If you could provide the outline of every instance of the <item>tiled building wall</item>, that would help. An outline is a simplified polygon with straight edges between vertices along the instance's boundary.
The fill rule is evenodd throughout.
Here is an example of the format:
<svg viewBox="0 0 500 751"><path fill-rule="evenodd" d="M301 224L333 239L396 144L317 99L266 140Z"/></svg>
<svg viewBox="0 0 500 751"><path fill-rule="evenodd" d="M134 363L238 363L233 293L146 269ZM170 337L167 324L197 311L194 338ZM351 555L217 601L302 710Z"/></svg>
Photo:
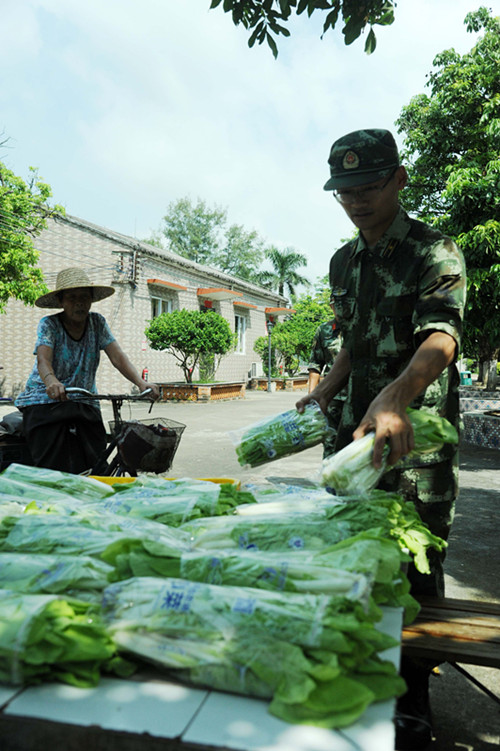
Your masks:
<svg viewBox="0 0 500 751"><path fill-rule="evenodd" d="M78 266L86 271L93 282L115 286L116 292L113 296L96 304L94 309L105 316L116 338L138 370L149 369L149 380L163 382L184 380L182 371L171 354L150 350L144 332L151 317L151 296L156 295L171 300L174 308L198 309L204 303L197 295L198 287L222 287L220 279L212 278L205 272L198 273L195 267L179 268L162 258L138 252L135 263L133 249L88 227L61 221L52 221L35 243L41 254L40 263L48 288L54 288L57 272L64 267ZM4 396L19 391L24 385L34 362L33 349L38 321L50 311L27 307L20 302L10 300L6 314L0 318L0 380ZM245 353L231 353L223 358L216 375L217 380L242 380L247 378L253 362L260 360L253 350L254 339L265 334L265 307L277 305L276 296L266 297L266 293L244 291L245 301L257 308L238 308L237 313L247 318ZM103 354L97 377L98 390L110 392L128 392L131 386L110 364L107 357ZM226 318L234 331L236 310L233 299L213 303L214 308ZM164 279L187 289L175 289L149 285L147 279Z"/></svg>

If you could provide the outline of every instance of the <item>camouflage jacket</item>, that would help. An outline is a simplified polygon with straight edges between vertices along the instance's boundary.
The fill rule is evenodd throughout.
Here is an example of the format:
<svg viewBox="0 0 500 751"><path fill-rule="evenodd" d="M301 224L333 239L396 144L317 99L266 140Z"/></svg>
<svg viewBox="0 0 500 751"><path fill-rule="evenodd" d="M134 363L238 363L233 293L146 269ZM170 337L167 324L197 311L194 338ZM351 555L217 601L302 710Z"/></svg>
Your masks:
<svg viewBox="0 0 500 751"><path fill-rule="evenodd" d="M325 376L331 368L336 357L342 347L342 336L335 318L319 325L314 335L310 359L306 369L310 370L313 369ZM336 399L345 399L346 393L345 389L336 396Z"/></svg>
<svg viewBox="0 0 500 751"><path fill-rule="evenodd" d="M340 330L337 326L335 318L319 325L314 335L310 359L307 369L314 369L321 373L325 374L330 370L334 360L342 346L342 340Z"/></svg>
<svg viewBox="0 0 500 751"><path fill-rule="evenodd" d="M337 317L351 361L351 373L348 385L348 400L344 409L337 450L347 444L369 405L382 388L393 381L406 367L422 340L420 336L423 332L437 330L450 334L460 346L466 286L465 264L461 252L452 240L421 222L411 219L401 208L391 226L374 248L368 248L361 235L338 250L330 261L330 280ZM458 371L453 363L412 403L411 407L422 407L446 417L458 428ZM409 467L435 463L452 457L454 450L448 445L442 451L404 462Z"/></svg>

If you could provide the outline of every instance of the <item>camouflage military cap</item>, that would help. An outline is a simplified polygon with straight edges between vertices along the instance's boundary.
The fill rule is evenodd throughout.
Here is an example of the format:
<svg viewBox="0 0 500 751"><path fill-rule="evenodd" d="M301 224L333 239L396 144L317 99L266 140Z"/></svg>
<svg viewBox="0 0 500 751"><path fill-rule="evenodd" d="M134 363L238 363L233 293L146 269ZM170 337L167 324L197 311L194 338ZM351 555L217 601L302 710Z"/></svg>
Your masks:
<svg viewBox="0 0 500 751"><path fill-rule="evenodd" d="M393 170L399 166L399 158L397 146L393 137L389 131L381 129L368 129L351 132L339 139L332 145L328 162L330 166L330 178L324 186L324 190L332 190L353 187L374 182L386 176Z"/></svg>

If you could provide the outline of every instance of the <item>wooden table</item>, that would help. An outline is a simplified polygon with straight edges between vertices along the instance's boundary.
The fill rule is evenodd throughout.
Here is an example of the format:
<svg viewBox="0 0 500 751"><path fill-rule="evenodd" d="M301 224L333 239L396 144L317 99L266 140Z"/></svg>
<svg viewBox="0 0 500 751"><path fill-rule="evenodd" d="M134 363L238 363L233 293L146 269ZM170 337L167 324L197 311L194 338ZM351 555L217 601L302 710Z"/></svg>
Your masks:
<svg viewBox="0 0 500 751"><path fill-rule="evenodd" d="M419 598L422 608L415 621L403 630L403 647L405 654L433 659L442 662L473 664L489 667L500 668L500 604L480 601L446 598L427 598Z"/></svg>

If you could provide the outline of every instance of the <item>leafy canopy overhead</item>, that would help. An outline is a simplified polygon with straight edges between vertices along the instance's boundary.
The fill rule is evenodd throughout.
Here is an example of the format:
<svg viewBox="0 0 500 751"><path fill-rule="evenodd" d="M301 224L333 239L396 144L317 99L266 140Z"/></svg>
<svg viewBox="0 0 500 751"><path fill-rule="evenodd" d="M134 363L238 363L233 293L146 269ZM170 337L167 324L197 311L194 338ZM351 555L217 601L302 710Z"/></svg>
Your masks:
<svg viewBox="0 0 500 751"><path fill-rule="evenodd" d="M464 331L464 351L484 361L498 360L500 337L500 21L484 7L467 15L465 22L469 32L484 32L475 45L467 54L460 55L453 49L442 52L434 59L434 69L428 77L429 94L419 94L404 108L397 122L399 133L405 133L403 159L408 163L409 185L403 195L404 206L456 240L465 255L468 277L468 295Z"/></svg>
<svg viewBox="0 0 500 751"><path fill-rule="evenodd" d="M206 202L199 198L195 204L188 196L171 202L168 206L160 228L148 242L171 251L196 262L218 268L224 272L248 281L256 281L256 271L264 256L264 243L255 230L246 230L242 225L234 224L227 226L227 210L217 206L210 207Z"/></svg>
<svg viewBox="0 0 500 751"><path fill-rule="evenodd" d="M36 169L30 168L30 177L27 183L16 175L0 161L0 313L5 311L6 304L11 297L32 306L36 299L47 291L41 270L38 266L39 253L35 250L34 240L46 226L46 218L56 213L63 213L63 207L50 208L47 202L51 195L50 186L40 180Z"/></svg>
<svg viewBox="0 0 500 751"><path fill-rule="evenodd" d="M310 17L316 12L322 12L324 17L323 28L323 36L327 31L335 29L340 17L344 24L342 32L346 46L355 41L368 26L370 30L365 41L365 52L372 53L376 46L376 37L373 29L374 25L391 25L394 20L394 9L396 2L392 0L216 0L212 0L210 8L217 8L222 2L223 12L230 12L235 25L241 24L248 30L252 32L248 42L249 47L253 47L256 41L260 44L266 41L276 59L278 51L275 37L281 35L287 37L291 34L286 25L292 14L299 15L306 13Z"/></svg>
<svg viewBox="0 0 500 751"><path fill-rule="evenodd" d="M159 230L147 242L176 253L193 261L219 269L225 273L238 278L276 291L283 296L286 289L293 296L297 285L308 285L309 281L298 272L299 268L307 265L307 259L305 255L290 247L281 250L271 244L267 246L255 230L248 230L240 224L227 224L227 210L216 206L211 207L203 200L199 198L195 204L187 196L170 203ZM271 262L272 270L262 270L261 265L265 257Z"/></svg>

